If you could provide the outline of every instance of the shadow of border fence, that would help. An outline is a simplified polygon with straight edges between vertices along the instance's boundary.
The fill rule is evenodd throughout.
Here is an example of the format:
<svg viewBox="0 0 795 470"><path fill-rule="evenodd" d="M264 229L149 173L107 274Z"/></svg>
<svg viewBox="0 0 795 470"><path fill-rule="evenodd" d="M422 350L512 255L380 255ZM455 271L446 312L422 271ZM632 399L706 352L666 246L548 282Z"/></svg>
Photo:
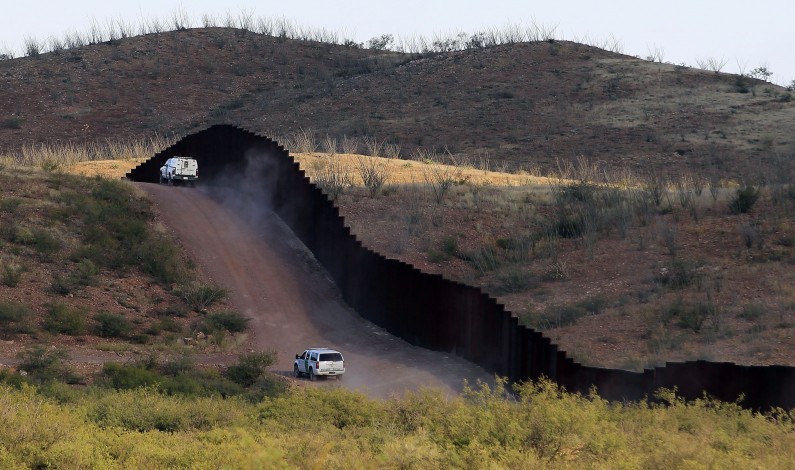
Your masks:
<svg viewBox="0 0 795 470"><path fill-rule="evenodd" d="M332 202L313 184L286 150L273 140L230 125L217 125L186 137L130 171L126 178L139 182L158 183L160 168L170 156L191 156L198 161L203 181L221 175L238 174L262 183L262 191L255 193L277 213L314 255L335 282L345 301L360 315L413 345L455 354L480 366L487 371L517 382L548 377L572 392L587 393L594 387L599 395L611 401L634 401L649 398L660 388L675 388L680 397L690 400L708 395L723 401L736 402L747 408L764 411L774 407L795 409L795 366L746 366L722 362L694 361L672 363L639 372L586 366L576 363L540 332L519 324L517 318L502 305L479 289L423 272L410 265L381 255L365 247L352 234Z"/></svg>

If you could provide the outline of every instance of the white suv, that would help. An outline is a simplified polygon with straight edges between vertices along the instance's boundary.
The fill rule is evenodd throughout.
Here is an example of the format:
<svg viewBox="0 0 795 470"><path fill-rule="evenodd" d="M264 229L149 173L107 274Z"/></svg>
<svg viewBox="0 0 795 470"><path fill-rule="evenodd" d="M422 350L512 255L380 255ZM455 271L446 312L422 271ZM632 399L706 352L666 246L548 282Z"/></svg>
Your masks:
<svg viewBox="0 0 795 470"><path fill-rule="evenodd" d="M344 359L341 353L335 350L324 348L311 348L306 350L301 354L296 354L296 358L294 364L294 376L308 375L311 380L316 380L317 376L335 376L339 378L345 373L344 363Z"/></svg>

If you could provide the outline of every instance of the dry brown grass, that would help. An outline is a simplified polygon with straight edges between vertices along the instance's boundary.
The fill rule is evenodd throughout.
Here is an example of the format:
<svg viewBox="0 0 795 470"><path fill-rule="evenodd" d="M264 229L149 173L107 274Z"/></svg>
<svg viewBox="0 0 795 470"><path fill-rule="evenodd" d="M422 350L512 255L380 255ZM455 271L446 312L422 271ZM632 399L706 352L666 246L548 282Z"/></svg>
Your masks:
<svg viewBox="0 0 795 470"><path fill-rule="evenodd" d="M457 166L456 170L460 177L459 183L466 183L475 185L510 186L547 185L551 183L551 178L534 176L527 174L486 171L470 167ZM425 182L426 169L430 166L448 167L452 168L453 166L439 163L385 158L381 157L365 157L374 159L385 166L388 175L388 184L409 184ZM347 174L356 185L363 186L363 182L357 164L362 156L351 154L337 154L333 156L319 153L299 153L294 156L309 177L313 179L313 170L319 166L312 163L332 158L336 159L340 169Z"/></svg>

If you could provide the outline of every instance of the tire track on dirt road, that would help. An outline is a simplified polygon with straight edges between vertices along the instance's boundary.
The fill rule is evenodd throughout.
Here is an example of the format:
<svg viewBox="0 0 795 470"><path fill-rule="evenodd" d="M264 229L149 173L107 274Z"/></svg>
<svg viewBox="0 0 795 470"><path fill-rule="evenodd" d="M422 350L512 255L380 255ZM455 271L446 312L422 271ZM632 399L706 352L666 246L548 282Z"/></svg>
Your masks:
<svg viewBox="0 0 795 470"><path fill-rule="evenodd" d="M371 396L384 397L427 386L438 387L449 393L461 391L464 378L472 383L477 379L491 383L494 379L481 368L456 356L412 346L362 318L345 305L333 283L308 251L281 220L271 212L260 207L253 210L210 196L206 190L191 188L162 186L149 183L137 183L151 198L164 223L181 241L200 268L216 282L230 291L229 298L233 305L250 319L250 330L253 336L250 347L257 350L277 349L276 373L291 374L294 355L310 347L328 347L340 350L345 355L347 372L341 380L320 381L320 386L342 386L363 391Z"/></svg>

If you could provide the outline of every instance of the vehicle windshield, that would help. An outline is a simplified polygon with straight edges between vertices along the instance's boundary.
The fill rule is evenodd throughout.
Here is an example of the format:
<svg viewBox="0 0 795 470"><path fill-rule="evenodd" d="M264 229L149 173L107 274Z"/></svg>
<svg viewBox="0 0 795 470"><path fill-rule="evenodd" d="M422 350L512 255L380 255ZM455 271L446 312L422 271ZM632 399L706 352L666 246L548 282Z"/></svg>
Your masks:
<svg viewBox="0 0 795 470"><path fill-rule="evenodd" d="M339 353L321 353L320 356L319 360L322 361L343 361L343 356Z"/></svg>

